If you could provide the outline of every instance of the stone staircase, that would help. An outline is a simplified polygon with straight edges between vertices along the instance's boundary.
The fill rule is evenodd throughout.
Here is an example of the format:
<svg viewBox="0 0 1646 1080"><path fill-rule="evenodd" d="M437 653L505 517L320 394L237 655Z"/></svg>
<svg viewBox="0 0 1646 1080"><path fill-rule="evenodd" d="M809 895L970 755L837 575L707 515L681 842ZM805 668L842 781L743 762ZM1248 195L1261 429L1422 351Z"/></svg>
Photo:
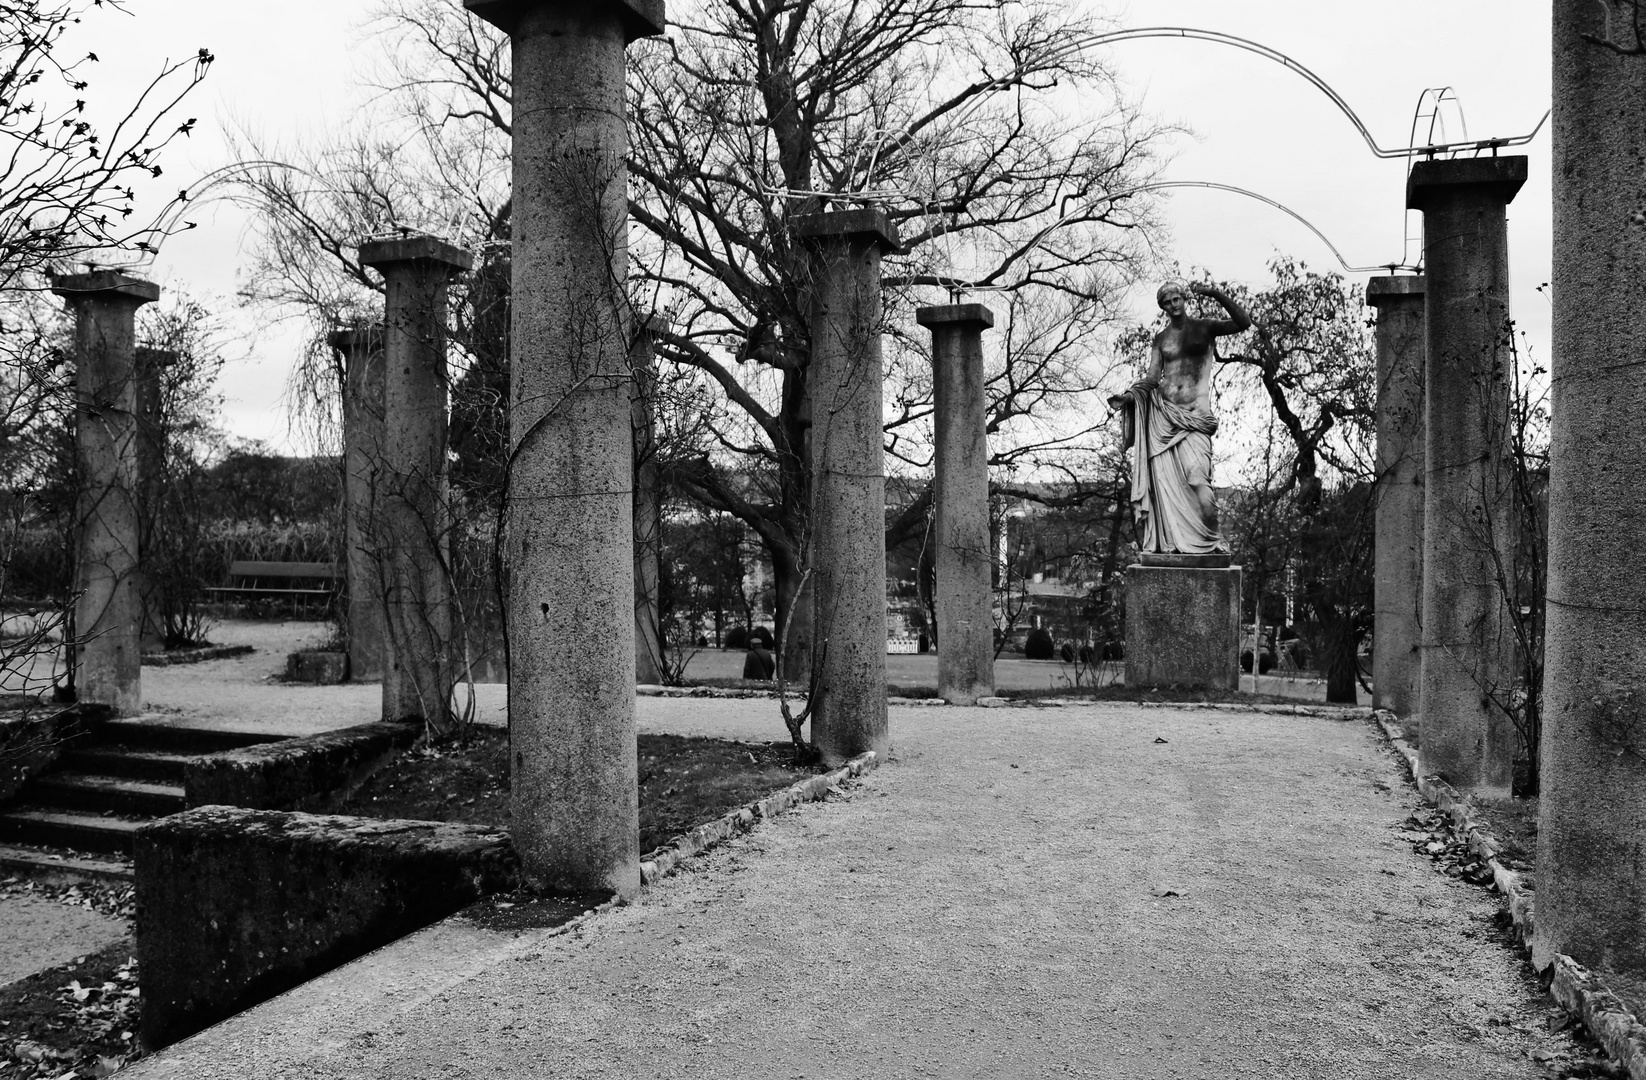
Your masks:
<svg viewBox="0 0 1646 1080"><path fill-rule="evenodd" d="M142 824L184 809L184 769L190 758L277 740L278 736L182 728L138 719L105 721L92 732L77 738L48 771L31 779L12 802L0 808L0 863L15 866L33 856L62 862L63 850L129 858L134 833ZM49 855L30 850L39 848L60 850Z"/></svg>

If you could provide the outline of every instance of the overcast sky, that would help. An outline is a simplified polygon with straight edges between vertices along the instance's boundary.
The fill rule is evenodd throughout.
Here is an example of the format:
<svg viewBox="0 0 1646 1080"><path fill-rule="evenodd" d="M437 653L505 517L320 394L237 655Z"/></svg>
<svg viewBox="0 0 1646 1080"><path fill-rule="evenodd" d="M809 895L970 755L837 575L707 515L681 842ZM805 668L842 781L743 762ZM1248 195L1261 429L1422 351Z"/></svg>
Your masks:
<svg viewBox="0 0 1646 1080"><path fill-rule="evenodd" d="M1549 19L1548 0L1383 0L1376 5L1297 0L1138 0L1106 7L1119 26L1179 26L1213 30L1255 40L1309 68L1338 90L1384 148L1406 146L1416 106L1424 88L1450 86L1457 93L1471 138L1516 136L1531 131L1549 105ZM1293 71L1228 45L1179 40L1136 40L1112 45L1111 62L1150 112L1195 132L1179 142L1167 178L1221 183L1251 189L1300 213L1324 233L1352 266L1378 265L1403 259L1405 161L1376 159L1338 108ZM184 112L201 118L196 136L166 160L166 173L181 185L228 160L220 132L239 124L280 140L321 132L357 109L367 94L360 85L374 43L365 31L374 0L287 0L271 7L210 0L128 0L132 17L94 13L80 40L102 57L99 86L140 85L167 56L180 58L206 46L218 62ZM1315 269L1340 269L1328 248L1285 214L1249 199L1211 190L1178 191L1166 203L1173 255L1187 267L1206 267L1217 276L1260 284L1275 253L1295 255ZM1550 277L1549 137L1546 127L1528 147L1532 178L1509 209L1514 314L1536 353L1547 359L1549 306L1535 288ZM237 316L249 333L223 378L230 432L288 446L286 420L279 398L301 339L294 329L254 328ZM202 227L168 242L151 276L228 308L233 300L245 220L221 204L194 215ZM1139 320L1153 318L1152 283L1135 299Z"/></svg>

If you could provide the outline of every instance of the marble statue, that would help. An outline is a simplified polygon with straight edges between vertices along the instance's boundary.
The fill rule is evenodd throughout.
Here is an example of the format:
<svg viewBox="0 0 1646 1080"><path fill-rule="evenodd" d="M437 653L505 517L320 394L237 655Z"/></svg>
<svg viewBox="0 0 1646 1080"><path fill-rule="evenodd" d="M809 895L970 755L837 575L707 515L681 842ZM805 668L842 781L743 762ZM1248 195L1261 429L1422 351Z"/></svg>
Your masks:
<svg viewBox="0 0 1646 1080"><path fill-rule="evenodd" d="M1170 281L1157 292L1157 302L1167 318L1167 325L1153 337L1148 372L1125 392L1109 399L1110 406L1123 413L1124 445L1134 447L1131 495L1140 551L1146 554L1212 555L1230 550L1219 529L1216 501L1212 486L1212 437L1219 424L1211 405L1211 382L1216 363L1215 338L1245 331L1253 323L1243 308L1219 288L1196 282L1186 287ZM1189 294L1214 298L1228 314L1227 319L1204 319L1188 314Z"/></svg>

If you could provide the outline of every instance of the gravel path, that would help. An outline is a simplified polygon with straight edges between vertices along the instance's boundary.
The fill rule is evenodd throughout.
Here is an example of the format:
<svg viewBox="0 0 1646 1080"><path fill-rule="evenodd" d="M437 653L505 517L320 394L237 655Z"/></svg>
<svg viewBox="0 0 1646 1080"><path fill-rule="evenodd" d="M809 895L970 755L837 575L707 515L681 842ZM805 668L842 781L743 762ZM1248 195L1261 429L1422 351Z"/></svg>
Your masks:
<svg viewBox="0 0 1646 1080"><path fill-rule="evenodd" d="M1552 1046L1540 1023L1548 1006L1493 926L1492 896L1442 875L1397 834L1418 801L1365 722L1112 706L1055 709L893 709L894 758L845 795L769 822L569 936L527 930L514 938L450 923L400 943L132 1068L137 1077L1017 1077L1519 1078L1547 1075L1527 1056ZM676 702L679 727L739 735L761 721L746 702Z"/></svg>
<svg viewBox="0 0 1646 1080"><path fill-rule="evenodd" d="M0 890L0 986L98 950L128 935L131 929L126 922L83 907L69 905L50 898Z"/></svg>

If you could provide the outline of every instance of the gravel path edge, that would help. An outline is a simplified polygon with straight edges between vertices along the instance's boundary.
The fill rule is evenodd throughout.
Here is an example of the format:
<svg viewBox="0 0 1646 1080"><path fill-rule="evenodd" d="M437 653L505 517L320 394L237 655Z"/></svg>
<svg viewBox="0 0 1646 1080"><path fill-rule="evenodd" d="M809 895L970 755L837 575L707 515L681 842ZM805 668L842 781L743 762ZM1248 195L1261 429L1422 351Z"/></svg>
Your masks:
<svg viewBox="0 0 1646 1080"><path fill-rule="evenodd" d="M728 812L720 818L697 827L643 857L641 865L642 885L648 885L674 872L684 861L750 829L759 821L776 816L800 803L822 800L843 783L877 767L879 758L874 751L867 751L834 770L799 781L776 793Z"/></svg>
<svg viewBox="0 0 1646 1080"><path fill-rule="evenodd" d="M1455 834L1492 870L1494 887L1503 894L1521 945L1529 961L1535 924L1534 896L1522 873L1504 866L1497 857L1503 846L1486 825L1473 816L1466 800L1439 776L1422 776L1417 750L1405 740L1393 714L1378 709L1373 715L1386 738L1405 763L1420 794L1431 805L1445 814ZM1552 999L1570 1014L1578 1016L1607 1054L1624 1069L1632 1080L1646 1080L1646 1027L1593 973L1565 954L1558 954L1543 973L1550 976L1548 991Z"/></svg>

